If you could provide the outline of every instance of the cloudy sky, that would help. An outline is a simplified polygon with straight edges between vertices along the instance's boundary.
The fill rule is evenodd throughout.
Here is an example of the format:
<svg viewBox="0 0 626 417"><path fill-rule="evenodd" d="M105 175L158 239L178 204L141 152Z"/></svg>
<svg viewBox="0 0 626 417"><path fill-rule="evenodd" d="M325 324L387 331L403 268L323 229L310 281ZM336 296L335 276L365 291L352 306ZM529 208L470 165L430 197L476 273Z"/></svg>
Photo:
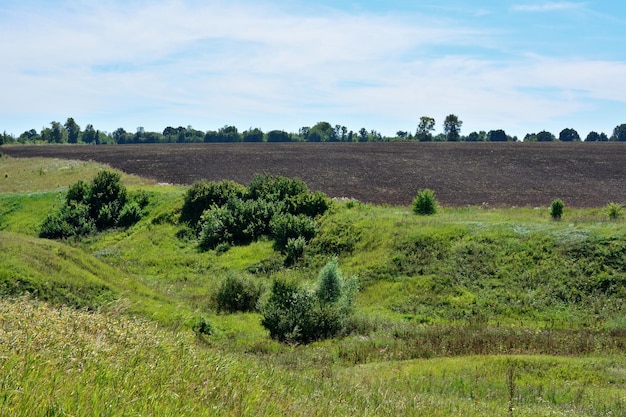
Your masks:
<svg viewBox="0 0 626 417"><path fill-rule="evenodd" d="M83 128L88 124L109 132L121 127L133 133L139 125L150 131L161 131L168 126L190 125L199 130L215 130L227 124L240 128L282 129L292 132L324 120L356 131L363 127L393 136L398 130L414 132L421 115L435 117L439 133L446 115L454 113L464 122L462 132L498 129L523 137L526 133L548 130L557 135L564 128L575 128L583 138L592 130L609 134L617 124L626 123L626 4L623 0L581 1L513 0L392 0L378 1L320 0L141 0L0 0L0 129L18 135L31 128L39 130L54 120L63 122L71 115Z"/></svg>

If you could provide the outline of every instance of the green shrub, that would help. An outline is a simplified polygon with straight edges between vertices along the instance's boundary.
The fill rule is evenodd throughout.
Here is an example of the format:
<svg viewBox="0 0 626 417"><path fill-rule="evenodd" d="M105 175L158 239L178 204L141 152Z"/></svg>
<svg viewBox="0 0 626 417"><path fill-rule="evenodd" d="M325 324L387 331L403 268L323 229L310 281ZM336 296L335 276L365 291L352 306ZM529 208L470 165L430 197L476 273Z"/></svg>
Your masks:
<svg viewBox="0 0 626 417"><path fill-rule="evenodd" d="M90 234L96 231L95 221L90 217L88 205L72 201L63 207L56 213L49 214L45 219L40 230L39 236L43 238L54 239L58 239L67 238L73 236L82 236Z"/></svg>
<svg viewBox="0 0 626 417"><path fill-rule="evenodd" d="M85 182L80 180L69 187L66 196L66 203L69 204L72 202L83 204L88 204L89 195L91 191L89 185Z"/></svg>
<svg viewBox="0 0 626 417"><path fill-rule="evenodd" d="M413 202L413 213L420 215L431 215L436 213L438 205L433 191L429 189L424 189L419 191L418 191L417 195Z"/></svg>
<svg viewBox="0 0 626 417"><path fill-rule="evenodd" d="M202 338L209 336L213 333L213 328L209 321L202 317L194 323L192 328L197 337Z"/></svg>
<svg viewBox="0 0 626 417"><path fill-rule="evenodd" d="M307 242L315 236L317 229L317 224L313 218L304 215L278 214L272 220L270 226L271 230L271 234L274 240L274 249L284 252L289 239L296 239L301 237Z"/></svg>
<svg viewBox="0 0 626 417"><path fill-rule="evenodd" d="M127 194L126 188L121 183L119 174L108 170L104 170L99 172L93 180L89 190L87 199L90 209L90 215L95 221L96 227L100 230L115 226L122 207L126 204Z"/></svg>
<svg viewBox="0 0 626 417"><path fill-rule="evenodd" d="M98 173L90 185L81 180L70 186L65 197L65 205L56 213L50 214L44 221L40 230L40 236L47 238L66 238L72 236L82 236L109 228L118 226L127 227L137 222L143 215L141 204L148 205L148 195L140 196L129 201L126 189L120 182L120 174L105 170Z"/></svg>
<svg viewBox="0 0 626 417"><path fill-rule="evenodd" d="M301 288L295 283L276 279L273 284L268 298L262 308L263 317L262 325L269 330L271 337L281 342L296 343L307 343L317 339L313 314L315 306L315 299L311 292Z"/></svg>
<svg viewBox="0 0 626 417"><path fill-rule="evenodd" d="M290 266L296 263L304 254L306 246L306 239L302 236L295 238L289 238L285 247L283 251L285 255L285 260L284 262L286 266Z"/></svg>
<svg viewBox="0 0 626 417"><path fill-rule="evenodd" d="M293 179L269 174L256 174L247 188L247 197L253 199L262 199L270 201L284 201L302 194L309 194L308 186L301 180L293 177Z"/></svg>
<svg viewBox="0 0 626 417"><path fill-rule="evenodd" d="M623 212L623 207L622 205L618 203L611 202L607 204L606 209L608 215L611 220L615 220L622 216Z"/></svg>
<svg viewBox="0 0 626 417"><path fill-rule="evenodd" d="M335 336L343 330L353 310L353 305L357 290L356 279L344 281L338 268L336 257L322 269L318 278L318 285L316 291L310 291L299 287L296 283L279 280L274 281L268 298L262 307L263 318L262 325L268 329L271 337L282 342L297 343L306 343Z"/></svg>
<svg viewBox="0 0 626 417"><path fill-rule="evenodd" d="M318 281L318 285L316 291L316 295L321 304L328 304L337 302L341 296L343 279L340 271L338 267L338 261L336 257L333 257L322 269L319 274Z"/></svg>
<svg viewBox="0 0 626 417"><path fill-rule="evenodd" d="M245 186L229 180L224 180L219 182L210 182L202 181L194 183L185 194L184 203L181 211L180 220L194 226L199 222L203 213L214 205L219 206L225 205L230 200L236 198L240 199L244 197L246 190Z"/></svg>
<svg viewBox="0 0 626 417"><path fill-rule="evenodd" d="M202 224L199 243L201 248L205 250L213 249L218 245L222 243L228 243L232 242L232 235L229 230L229 227L232 222L230 212L227 208L214 206L214 207L204 212L201 217L200 222Z"/></svg>
<svg viewBox="0 0 626 417"><path fill-rule="evenodd" d="M138 202L132 201L123 206L120 212L119 217L117 221L117 225L121 227L129 227L137 222L141 219L143 215L142 210Z"/></svg>
<svg viewBox="0 0 626 417"><path fill-rule="evenodd" d="M218 312L224 311L231 313L239 311L242 312L254 311L257 307L258 300L262 292L262 287L250 279L239 275L232 274L223 279L215 295L215 300Z"/></svg>
<svg viewBox="0 0 626 417"><path fill-rule="evenodd" d="M235 198L230 200L223 206L214 206L202 214L200 221L200 247L206 249L212 249L220 243L241 244L246 244L270 233L270 222L276 213L280 211L280 203L263 200L243 200Z"/></svg>
<svg viewBox="0 0 626 417"><path fill-rule="evenodd" d="M331 202L326 195L320 192L310 193L302 193L291 197L286 200L286 208L287 212L295 215L302 214L311 217L315 217L323 214L329 209Z"/></svg>
<svg viewBox="0 0 626 417"><path fill-rule="evenodd" d="M550 213L551 217L555 220L560 220L563 214L564 206L564 202L560 199L556 199L552 201L550 209Z"/></svg>

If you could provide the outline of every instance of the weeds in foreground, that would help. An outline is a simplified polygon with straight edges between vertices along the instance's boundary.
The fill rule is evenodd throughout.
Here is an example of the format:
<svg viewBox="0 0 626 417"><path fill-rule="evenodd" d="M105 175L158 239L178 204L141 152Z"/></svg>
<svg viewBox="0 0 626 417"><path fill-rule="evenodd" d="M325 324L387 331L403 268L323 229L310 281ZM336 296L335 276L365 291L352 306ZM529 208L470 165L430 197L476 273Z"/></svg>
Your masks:
<svg viewBox="0 0 626 417"><path fill-rule="evenodd" d="M328 357L322 363L302 362L303 356L319 354L320 346L285 348L244 355L230 354L197 342L192 332L164 330L153 322L134 320L111 314L91 313L65 308L52 308L42 303L24 299L13 300L0 300L0 369L0 415L24 416L41 415L81 415L276 416L288 414L307 416L394 415L458 415L471 416L502 415L514 407L514 416L571 415L588 416L621 415L625 412L626 362L622 356L607 358L505 357L466 357L382 363L353 367L338 366Z"/></svg>

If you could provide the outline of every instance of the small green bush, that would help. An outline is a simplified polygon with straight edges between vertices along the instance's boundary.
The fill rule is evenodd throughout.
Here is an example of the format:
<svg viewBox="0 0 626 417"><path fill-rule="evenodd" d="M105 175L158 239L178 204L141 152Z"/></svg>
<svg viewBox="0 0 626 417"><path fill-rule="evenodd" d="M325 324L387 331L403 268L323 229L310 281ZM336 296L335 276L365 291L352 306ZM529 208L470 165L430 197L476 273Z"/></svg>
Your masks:
<svg viewBox="0 0 626 417"><path fill-rule="evenodd" d="M425 189L418 191L417 195L413 202L413 213L420 215L431 215L436 213L438 204L435 197L435 193L429 189Z"/></svg>
<svg viewBox="0 0 626 417"><path fill-rule="evenodd" d="M239 275L232 274L226 277L221 283L215 295L215 299L218 312L224 311L229 313L254 311L257 307L258 300L262 292L262 287L250 279Z"/></svg>
<svg viewBox="0 0 626 417"><path fill-rule="evenodd" d="M51 213L45 219L41 227L39 236L43 238L54 239L59 239L68 238L72 236L83 236L88 235L96 231L96 226L94 220L90 217L89 210L89 206L85 204L73 201L60 209L57 213Z"/></svg>
<svg viewBox="0 0 626 417"><path fill-rule="evenodd" d="M302 194L309 194L308 186L301 180L293 177L293 179L269 174L256 174L247 188L247 197L251 199L262 199L270 201L284 201Z"/></svg>
<svg viewBox="0 0 626 417"><path fill-rule="evenodd" d="M199 222L203 213L214 205L219 206L225 205L228 201L234 198L243 199L247 189L242 185L230 180L225 180L218 182L210 182L202 181L194 183L185 194L184 203L181 211L180 220L193 226Z"/></svg>
<svg viewBox="0 0 626 417"><path fill-rule="evenodd" d="M608 216L611 220L615 220L622 216L623 212L623 207L622 205L618 203L611 202L607 204L606 209Z"/></svg>
<svg viewBox="0 0 626 417"><path fill-rule="evenodd" d="M286 266L290 266L294 264L303 257L307 242L303 236L300 236L296 238L289 238L285 247L283 251L285 255L285 260L284 262Z"/></svg>
<svg viewBox="0 0 626 417"><path fill-rule="evenodd" d="M560 199L556 199L552 201L550 209L550 213L551 217L555 220L560 220L563 214L564 206L564 202Z"/></svg>
<svg viewBox="0 0 626 417"><path fill-rule="evenodd" d="M281 214L274 216L270 224L271 230L271 234L274 240L274 249L284 252L289 239L295 239L302 237L305 241L309 241L315 236L317 229L317 222L312 218L305 215Z"/></svg>
<svg viewBox="0 0 626 417"><path fill-rule="evenodd" d="M72 236L82 236L113 227L128 227L140 220L143 215L142 208L148 204L147 194L138 198L128 199L126 188L120 183L120 174L105 170L99 172L90 184L80 181L70 186L65 197L65 205L56 213L50 214L44 221L40 230L40 237L49 238L66 238Z"/></svg>
<svg viewBox="0 0 626 417"><path fill-rule="evenodd" d="M315 217L323 214L329 209L331 202L326 195L320 192L310 193L302 193L291 197L286 200L286 212L296 215L301 214L311 217Z"/></svg>
<svg viewBox="0 0 626 417"><path fill-rule="evenodd" d="M263 318L262 325L268 329L271 337L282 342L297 343L307 343L317 340L333 337L340 333L344 328L353 311L354 299L357 291L356 278L344 281L339 270L336 258L334 258L320 272L317 289L313 291L301 288L296 283L279 280L275 280L268 298L262 307Z"/></svg>

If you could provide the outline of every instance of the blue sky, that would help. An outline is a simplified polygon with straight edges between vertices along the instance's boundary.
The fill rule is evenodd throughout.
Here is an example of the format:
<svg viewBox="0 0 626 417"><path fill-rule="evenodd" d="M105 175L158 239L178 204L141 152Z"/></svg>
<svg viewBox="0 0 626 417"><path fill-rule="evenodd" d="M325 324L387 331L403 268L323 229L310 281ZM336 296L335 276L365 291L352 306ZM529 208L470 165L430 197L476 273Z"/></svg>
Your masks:
<svg viewBox="0 0 626 417"><path fill-rule="evenodd" d="M190 0L118 0L84 1L0 0L0 75L1 83L0 129L16 135L73 117L83 128L90 123L100 130L112 131L119 127L134 132L139 125L150 131L161 131L168 126L190 125L199 130L215 130L224 125L235 125L241 130L254 127L292 131L324 120L356 131L363 127L393 136L398 130L414 132L421 116L435 117L439 133L446 114L456 114L463 122L462 134L496 128L521 137L527 133L548 130L557 135L564 128L575 128L583 138L592 130L611 134L614 127L626 122L626 3L622 1L561 1L527 0L425 1L391 0L384 1Z"/></svg>

